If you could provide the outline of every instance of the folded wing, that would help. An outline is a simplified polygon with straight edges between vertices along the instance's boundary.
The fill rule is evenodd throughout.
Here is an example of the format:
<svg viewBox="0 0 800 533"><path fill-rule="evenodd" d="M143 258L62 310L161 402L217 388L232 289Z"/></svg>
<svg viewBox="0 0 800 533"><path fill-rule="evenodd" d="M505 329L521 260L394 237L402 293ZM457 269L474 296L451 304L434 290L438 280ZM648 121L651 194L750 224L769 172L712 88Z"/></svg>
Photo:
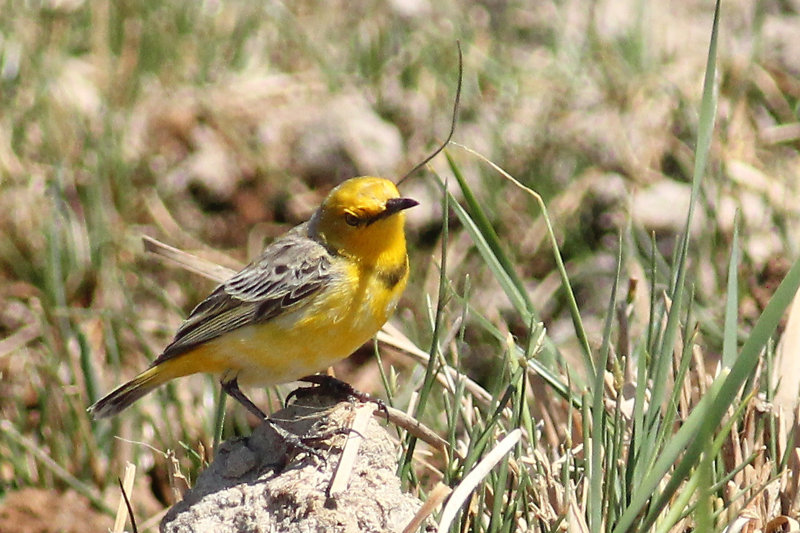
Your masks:
<svg viewBox="0 0 800 533"><path fill-rule="evenodd" d="M177 332L173 341L153 363L155 365L181 354L222 335L244 326L269 320L305 304L329 282L335 274L332 268L330 253L318 242L308 237L304 224L268 246L260 257L230 279L219 286L193 310Z"/></svg>

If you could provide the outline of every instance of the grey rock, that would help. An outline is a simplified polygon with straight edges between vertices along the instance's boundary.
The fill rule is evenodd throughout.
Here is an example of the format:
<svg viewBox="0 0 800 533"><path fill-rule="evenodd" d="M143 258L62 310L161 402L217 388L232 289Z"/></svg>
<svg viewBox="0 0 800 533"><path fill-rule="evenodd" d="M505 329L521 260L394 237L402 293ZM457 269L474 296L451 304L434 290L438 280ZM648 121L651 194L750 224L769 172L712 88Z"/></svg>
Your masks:
<svg viewBox="0 0 800 533"><path fill-rule="evenodd" d="M214 461L199 477L195 486L164 517L160 529L162 533L229 532L384 532L401 531L422 505L419 500L401 490L400 481L395 475L396 463L395 447L385 429L373 418L369 422L346 490L329 497L328 489L337 467L346 435L337 434L318 446L325 459L291 451L268 423L258 427L250 437L233 439L222 444ZM349 426L354 404L347 402L338 403L326 397L310 396L273 415L283 428L298 435L328 435Z"/></svg>

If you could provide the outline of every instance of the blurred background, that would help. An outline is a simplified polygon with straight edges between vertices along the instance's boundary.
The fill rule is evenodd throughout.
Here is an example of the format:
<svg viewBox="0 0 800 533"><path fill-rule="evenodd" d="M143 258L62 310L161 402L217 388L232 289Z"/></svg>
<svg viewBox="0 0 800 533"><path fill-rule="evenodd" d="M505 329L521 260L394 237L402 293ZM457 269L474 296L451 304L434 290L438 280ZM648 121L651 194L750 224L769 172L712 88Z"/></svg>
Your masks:
<svg viewBox="0 0 800 533"><path fill-rule="evenodd" d="M147 235L232 268L256 256L267 241L308 218L331 187L354 175L402 176L447 136L458 74L457 39L464 52L463 91L455 140L484 155L545 198L591 342L599 343L621 235L626 253L622 280L634 279L629 301L646 315L650 300L646 270L652 247L668 261L687 216L702 84L713 13L711 1L604 0L439 2L424 0L332 2L6 0L0 7L0 531L27 515L41 520L39 531L80 531L110 527L111 519L101 505L116 506L116 481L128 459L138 464L139 479L133 500L142 516L154 516L171 501L172 459L190 479L210 457L217 388L211 379L195 376L163 389L113 421L91 422L84 409L98 397L147 366L171 338L182 319L215 285L145 253L140 238ZM745 325L757 317L800 246L800 2L796 0L730 1L723 4L718 67L719 105L710 163L694 227L690 266L702 342L712 356L721 348L722 306L735 212L741 220L740 315ZM579 356L577 343L538 205L473 155L454 145L448 150L491 219L549 335L568 361ZM393 323L421 347L429 342L439 276L443 219L440 184L451 172L441 155L402 185L404 194L422 202L408 214L412 280ZM522 337L527 331L456 218L449 213L447 276L502 331ZM501 348L495 338L467 327L460 365L480 383L490 383ZM336 371L362 391L384 394L371 344ZM400 384L414 379L414 365L387 349L382 361ZM225 436L249 432L247 419L234 405ZM261 390L253 395L266 406L277 397ZM645 327L633 320L632 338Z"/></svg>

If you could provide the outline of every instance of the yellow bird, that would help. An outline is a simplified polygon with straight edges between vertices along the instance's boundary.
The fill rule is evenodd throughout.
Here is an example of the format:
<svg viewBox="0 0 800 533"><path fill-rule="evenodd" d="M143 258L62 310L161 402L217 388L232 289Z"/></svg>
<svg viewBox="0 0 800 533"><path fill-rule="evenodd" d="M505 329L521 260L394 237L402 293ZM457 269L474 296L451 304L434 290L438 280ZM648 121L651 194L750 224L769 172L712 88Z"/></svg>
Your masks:
<svg viewBox="0 0 800 533"><path fill-rule="evenodd" d="M406 286L409 273L403 211L418 204L415 200L401 197L395 185L390 180L374 177L358 177L347 180L332 190L310 220L294 228L267 246L261 256L216 289L194 309L178 330L174 339L148 369L95 403L89 410L96 419L115 415L152 390L170 380L195 373L218 374L223 389L257 416L267 418L239 389L239 385L270 385L294 381L319 371L348 356L377 332L393 312Z"/></svg>

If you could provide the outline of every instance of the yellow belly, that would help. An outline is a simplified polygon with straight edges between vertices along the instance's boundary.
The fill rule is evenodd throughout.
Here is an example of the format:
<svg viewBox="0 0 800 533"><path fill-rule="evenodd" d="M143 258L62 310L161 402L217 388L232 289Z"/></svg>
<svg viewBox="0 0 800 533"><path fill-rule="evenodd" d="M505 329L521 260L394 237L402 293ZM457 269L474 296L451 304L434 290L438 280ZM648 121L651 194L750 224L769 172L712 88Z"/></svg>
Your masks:
<svg viewBox="0 0 800 533"><path fill-rule="evenodd" d="M310 299L306 305L264 322L240 328L223 335L171 360L170 370L179 375L204 372L222 375L225 380L235 377L244 385L268 385L289 382L324 369L349 355L374 335L389 317L405 287L405 278L389 291L374 275L357 271L356 267L352 267L349 286L342 283L328 287Z"/></svg>

